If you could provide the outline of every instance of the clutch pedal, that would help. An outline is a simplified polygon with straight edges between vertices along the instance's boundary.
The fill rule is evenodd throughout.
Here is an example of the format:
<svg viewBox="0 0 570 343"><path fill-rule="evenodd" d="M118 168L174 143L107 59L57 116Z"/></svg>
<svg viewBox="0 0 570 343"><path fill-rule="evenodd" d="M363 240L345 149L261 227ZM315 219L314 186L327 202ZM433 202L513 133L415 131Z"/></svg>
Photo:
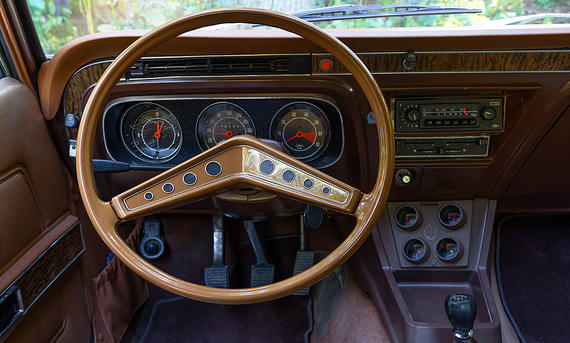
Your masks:
<svg viewBox="0 0 570 343"><path fill-rule="evenodd" d="M230 266L225 264L224 259L224 234L223 215L215 214L213 217L213 260L212 264L204 269L204 278L206 286L218 288L229 288L229 284Z"/></svg>
<svg viewBox="0 0 570 343"><path fill-rule="evenodd" d="M273 264L268 263L260 240L255 228L253 221L244 221L243 223L250 242L253 248L257 263L251 266L251 274L250 287L257 287L273 283L274 279L275 268Z"/></svg>

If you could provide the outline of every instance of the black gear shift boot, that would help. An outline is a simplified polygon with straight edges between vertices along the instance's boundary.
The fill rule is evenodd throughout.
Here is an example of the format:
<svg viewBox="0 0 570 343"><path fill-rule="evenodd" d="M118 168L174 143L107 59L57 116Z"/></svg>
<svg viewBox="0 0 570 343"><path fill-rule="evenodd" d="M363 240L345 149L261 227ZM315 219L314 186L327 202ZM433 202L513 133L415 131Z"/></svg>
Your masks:
<svg viewBox="0 0 570 343"><path fill-rule="evenodd" d="M445 311L453 327L453 334L455 338L461 341L469 341L473 336L473 326L477 311L476 305L473 296L466 294L461 294L451 293L446 297L445 304Z"/></svg>

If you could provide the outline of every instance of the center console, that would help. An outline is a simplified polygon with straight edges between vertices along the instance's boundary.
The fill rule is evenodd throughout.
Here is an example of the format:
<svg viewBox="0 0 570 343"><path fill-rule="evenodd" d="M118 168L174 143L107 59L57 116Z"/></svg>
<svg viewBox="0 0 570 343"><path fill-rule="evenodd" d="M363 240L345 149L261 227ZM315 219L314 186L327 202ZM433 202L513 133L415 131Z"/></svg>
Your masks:
<svg viewBox="0 0 570 343"><path fill-rule="evenodd" d="M468 294L472 296L477 308L474 326L474 338L479 342L501 342L501 337L498 313L490 286L488 259L496 202L485 199L469 200L400 202L389 202L373 234L373 239L382 267L387 286L380 302L381 312L389 315L392 329L401 342L452 342L452 327L445 312L444 303L447 296L452 293Z"/></svg>

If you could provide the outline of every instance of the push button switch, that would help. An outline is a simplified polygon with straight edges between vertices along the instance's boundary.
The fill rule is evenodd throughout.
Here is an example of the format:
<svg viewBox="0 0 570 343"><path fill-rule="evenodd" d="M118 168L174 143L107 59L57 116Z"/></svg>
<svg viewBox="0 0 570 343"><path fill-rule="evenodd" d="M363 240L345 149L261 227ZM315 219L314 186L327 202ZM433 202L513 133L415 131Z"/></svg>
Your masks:
<svg viewBox="0 0 570 343"><path fill-rule="evenodd" d="M289 182L293 181L293 180L295 176L294 172L291 170L285 170L283 173L282 177L285 182Z"/></svg>
<svg viewBox="0 0 570 343"><path fill-rule="evenodd" d="M222 167L219 163L215 161L212 161L207 164L205 169L207 174L210 176L215 177L220 175L222 171Z"/></svg>
<svg viewBox="0 0 570 343"><path fill-rule="evenodd" d="M260 170L262 174L268 175L272 173L274 171L275 167L274 163L272 161L268 160L264 160L260 165Z"/></svg>
<svg viewBox="0 0 570 343"><path fill-rule="evenodd" d="M174 186L170 183L165 183L162 187L163 192L168 193L169 193L173 192L174 188Z"/></svg>
<svg viewBox="0 0 570 343"><path fill-rule="evenodd" d="M195 174L191 172L187 173L183 176L183 182L187 185L191 186L195 184L197 182L197 178Z"/></svg>
<svg viewBox="0 0 570 343"><path fill-rule="evenodd" d="M144 199L148 201L149 201L153 200L154 196L155 195L151 192L146 192L144 195Z"/></svg>

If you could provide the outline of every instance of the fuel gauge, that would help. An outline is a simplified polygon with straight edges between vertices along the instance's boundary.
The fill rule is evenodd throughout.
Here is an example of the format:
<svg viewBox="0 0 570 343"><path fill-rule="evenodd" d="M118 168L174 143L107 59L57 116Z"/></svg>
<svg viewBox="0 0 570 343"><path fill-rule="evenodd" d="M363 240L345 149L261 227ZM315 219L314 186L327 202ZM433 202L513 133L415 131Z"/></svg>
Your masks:
<svg viewBox="0 0 570 343"><path fill-rule="evenodd" d="M437 244L436 248L436 252L439 258L443 261L449 263L457 261L461 256L462 251L461 250L461 246L459 242L452 238L442 238Z"/></svg>
<svg viewBox="0 0 570 343"><path fill-rule="evenodd" d="M452 230L460 228L464 223L464 215L462 209L458 205L454 204L446 204L440 208L439 215L439 219L441 224L447 228Z"/></svg>
<svg viewBox="0 0 570 343"><path fill-rule="evenodd" d="M411 263L420 263L426 260L429 254L426 246L422 240L418 238L412 238L407 241L404 245L403 250L404 257Z"/></svg>
<svg viewBox="0 0 570 343"><path fill-rule="evenodd" d="M397 209L395 216L395 220L399 227L405 230L411 231L417 228L421 222L421 218L420 213L414 206L410 205L403 205Z"/></svg>

